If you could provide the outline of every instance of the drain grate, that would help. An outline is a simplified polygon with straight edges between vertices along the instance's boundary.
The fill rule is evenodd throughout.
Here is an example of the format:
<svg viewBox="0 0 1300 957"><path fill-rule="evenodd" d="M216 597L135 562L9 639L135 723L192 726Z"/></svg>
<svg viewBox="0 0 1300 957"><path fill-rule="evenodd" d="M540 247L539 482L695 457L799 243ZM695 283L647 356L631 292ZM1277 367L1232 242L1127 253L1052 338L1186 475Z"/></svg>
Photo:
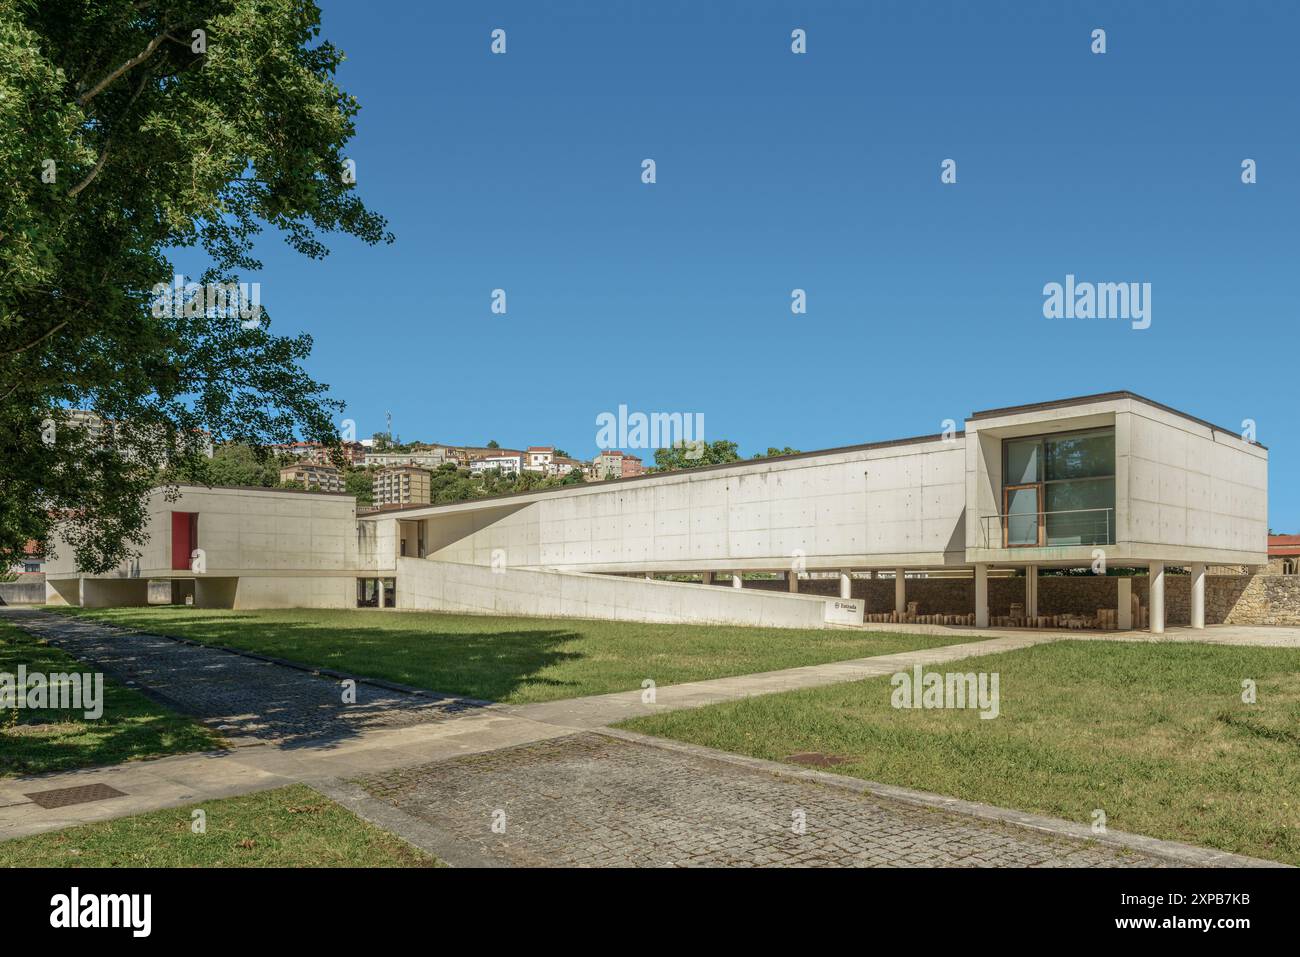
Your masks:
<svg viewBox="0 0 1300 957"><path fill-rule="evenodd" d="M788 762L813 767L826 767L846 763L849 759L845 757L817 752L804 752L789 755L784 759Z"/></svg>
<svg viewBox="0 0 1300 957"><path fill-rule="evenodd" d="M76 804L92 802L126 795L125 793L105 784L93 784L29 793L23 795L41 807L47 809L54 809Z"/></svg>

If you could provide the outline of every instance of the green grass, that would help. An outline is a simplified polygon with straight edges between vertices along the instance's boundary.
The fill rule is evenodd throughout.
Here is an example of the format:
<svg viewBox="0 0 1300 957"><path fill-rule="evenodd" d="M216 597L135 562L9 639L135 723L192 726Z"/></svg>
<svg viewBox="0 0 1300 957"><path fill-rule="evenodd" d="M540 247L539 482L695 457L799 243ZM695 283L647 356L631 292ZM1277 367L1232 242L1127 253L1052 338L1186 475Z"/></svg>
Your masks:
<svg viewBox="0 0 1300 957"><path fill-rule="evenodd" d="M525 703L636 689L648 678L663 685L870 656L972 640L968 637L875 633L840 629L804 630L709 626L685 626L585 620L476 616L433 613L350 610L287 610L241 611L201 610L183 605L151 608L73 610L69 612L109 622L444 692L488 700Z"/></svg>
<svg viewBox="0 0 1300 957"><path fill-rule="evenodd" d="M926 669L999 673L1001 717L982 721L976 711L893 709L889 677L773 695L625 722L628 729L776 761L798 752L819 752L849 759L831 770L838 773L1091 824L1094 808L1103 810L1111 828L1300 865L1300 650L1183 644L1137 644L1067 641ZM1243 678L1257 682L1257 704L1241 701Z"/></svg>
<svg viewBox="0 0 1300 957"><path fill-rule="evenodd" d="M303 784L265 792L79 826L35 836L0 842L0 867L437 867L438 861L358 817ZM194 833L192 811L197 808L205 811L205 833Z"/></svg>
<svg viewBox="0 0 1300 957"><path fill-rule="evenodd" d="M126 760L213 749L222 743L212 731L188 717L176 713L105 676L102 717L87 721L82 711L56 710L0 709L0 776L31 774L118 763ZM0 673L16 674L19 665L25 665L29 673L94 672L92 667L5 622L0 622Z"/></svg>

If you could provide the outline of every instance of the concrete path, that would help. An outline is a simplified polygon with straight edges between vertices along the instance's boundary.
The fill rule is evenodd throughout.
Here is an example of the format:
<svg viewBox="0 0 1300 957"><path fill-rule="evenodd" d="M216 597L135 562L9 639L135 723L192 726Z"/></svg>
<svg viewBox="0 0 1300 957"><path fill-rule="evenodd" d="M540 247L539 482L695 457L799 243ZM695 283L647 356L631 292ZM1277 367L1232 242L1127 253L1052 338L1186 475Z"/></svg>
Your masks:
<svg viewBox="0 0 1300 957"><path fill-rule="evenodd" d="M267 661L155 635L105 627L89 620L16 608L5 613L6 620L104 671L121 682L179 711L196 716L237 745L270 741L285 747L313 746L356 735L368 729L444 720L483 704L445 696L412 696L361 680L355 687L355 703L344 704L341 682Z"/></svg>
<svg viewBox="0 0 1300 957"><path fill-rule="evenodd" d="M746 675L677 684L654 689L654 703L647 703L645 689L525 705L495 705L496 710L537 721L579 729L588 729L673 710L698 707L753 696L854 681L910 670L915 664L936 665L962 659L1016 650L1063 639L1061 633L1023 632L1007 636L878 656Z"/></svg>
<svg viewBox="0 0 1300 957"><path fill-rule="evenodd" d="M769 818L794 800L812 804L803 791L769 777L800 778L812 773L782 765L759 769L766 789L749 777L751 759L701 750L682 758L692 746L641 739L634 748L604 743L623 732L601 732L600 744L576 732L643 715L756 695L843 682L1084 636L1073 632L1012 632L993 639L835 663L658 688L653 705L642 701L642 690L526 706L494 705L446 710L455 699L412 699L394 705L400 720L347 723L347 733L337 733L347 711L335 708L337 684L279 665L96 625L57 616L29 612L11 620L32 631L43 630L74 654L96 655L141 685L158 680L169 697L194 686L157 662L169 656L156 641L203 655L180 662L269 683L286 712L275 719L281 727L300 728L294 709L303 707L328 728L314 738L262 734L263 743L227 751L127 763L99 769L0 781L0 841L82 823L227 797L299 782L313 784L353 809L455 863L536 863L549 854L549 863L614 863L641 847L642 864L649 839L666 820L672 830L697 813L710 839L664 843L660 863L855 864L876 862L973 864L1124 863L1119 857L1083 853L1077 824L1038 818L1050 839L994 838L967 820L921 818L890 805L918 793L895 788L872 805L835 803L826 821L838 822L812 840L791 844ZM522 842L505 848L460 839L481 824L475 802L444 790L446 781L486 780L494 774L497 782L476 793L502 804L509 793L527 822L568 805L616 809L604 843L588 841L576 818L569 851L534 842L540 823L511 835ZM95 783L110 784L125 796L45 811L26 796L32 792ZM1135 837L1118 845L1170 861L1188 861L1186 847ZM312 693L283 695L283 683L317 682L330 689L330 716L315 715L325 705ZM544 780L528 769L529 755L551 756L538 762L572 771ZM664 781L658 777L661 761L686 762ZM400 692L376 688L361 710ZM1028 826L1016 812L1001 811L1001 825ZM753 788L763 797L751 812L741 808ZM438 716L409 720L407 713L432 706ZM267 725L254 711L243 716L251 729ZM609 771L609 786L583 796ZM969 817L973 807L952 806L948 811ZM680 791L682 803L665 808L664 802ZM848 788L885 788L856 781ZM435 806L453 817L433 819ZM590 778L572 770L585 762ZM366 788L344 782L361 778Z"/></svg>

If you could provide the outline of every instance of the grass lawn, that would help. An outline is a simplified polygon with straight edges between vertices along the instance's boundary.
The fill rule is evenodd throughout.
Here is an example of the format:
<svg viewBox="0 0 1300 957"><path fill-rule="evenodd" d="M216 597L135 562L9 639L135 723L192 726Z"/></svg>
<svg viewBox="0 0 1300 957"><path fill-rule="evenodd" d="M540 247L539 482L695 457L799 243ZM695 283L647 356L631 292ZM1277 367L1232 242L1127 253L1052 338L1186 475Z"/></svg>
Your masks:
<svg viewBox="0 0 1300 957"><path fill-rule="evenodd" d="M352 610L201 610L183 605L149 608L63 610L109 622L455 694L496 701L526 703L637 689L647 677L662 685L864 657L972 640L966 637L876 633L837 629L803 630L460 615L435 613Z"/></svg>
<svg viewBox="0 0 1300 957"><path fill-rule="evenodd" d="M117 763L130 759L206 750L219 746L221 741L213 732L188 717L176 713L105 676L103 714L99 719L87 720L82 711L56 710L0 709L0 776L21 775ZM93 672L94 668L0 620L0 673L16 674L19 665L25 665L29 673Z"/></svg>
<svg viewBox="0 0 1300 957"><path fill-rule="evenodd" d="M275 790L80 826L0 843L0 867L437 867L437 860L365 821L306 786L296 785ZM192 812L196 807L205 811L205 833L194 834Z"/></svg>
<svg viewBox="0 0 1300 957"><path fill-rule="evenodd" d="M977 711L893 709L889 677L750 699L626 722L624 728L777 761L799 752L816 752L848 758L831 772L1092 824L1094 808L1104 810L1108 827L1300 865L1300 650L1183 644L1142 644L1066 641L933 668L937 671L983 671L1000 674L1000 717L983 721ZM1257 682L1257 704L1242 702L1242 679Z"/></svg>

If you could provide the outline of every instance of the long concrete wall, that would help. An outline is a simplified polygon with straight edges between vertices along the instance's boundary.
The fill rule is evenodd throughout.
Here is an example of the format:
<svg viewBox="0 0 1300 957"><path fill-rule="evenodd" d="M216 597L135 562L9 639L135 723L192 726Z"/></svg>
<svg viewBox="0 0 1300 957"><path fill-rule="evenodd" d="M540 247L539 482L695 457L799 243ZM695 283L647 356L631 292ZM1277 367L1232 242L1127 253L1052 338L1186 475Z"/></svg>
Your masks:
<svg viewBox="0 0 1300 957"><path fill-rule="evenodd" d="M853 613L835 606L845 603L823 597L780 594L765 591L570 572L513 568L497 571L485 566L438 561L398 558L397 563L398 587L397 608L490 614L606 619L674 623L724 624L788 628L822 628L828 626L827 617ZM856 602L856 621L861 622L862 607Z"/></svg>
<svg viewBox="0 0 1300 957"><path fill-rule="evenodd" d="M960 442L935 439L715 471L682 471L628 483L595 483L513 504L443 509L428 517L426 540L429 556L450 562L485 565L504 560L511 567L564 568L576 571L747 569L785 569L798 557L810 567L834 568L844 564L889 564L900 557L924 564L960 563L964 554L964 455Z"/></svg>

